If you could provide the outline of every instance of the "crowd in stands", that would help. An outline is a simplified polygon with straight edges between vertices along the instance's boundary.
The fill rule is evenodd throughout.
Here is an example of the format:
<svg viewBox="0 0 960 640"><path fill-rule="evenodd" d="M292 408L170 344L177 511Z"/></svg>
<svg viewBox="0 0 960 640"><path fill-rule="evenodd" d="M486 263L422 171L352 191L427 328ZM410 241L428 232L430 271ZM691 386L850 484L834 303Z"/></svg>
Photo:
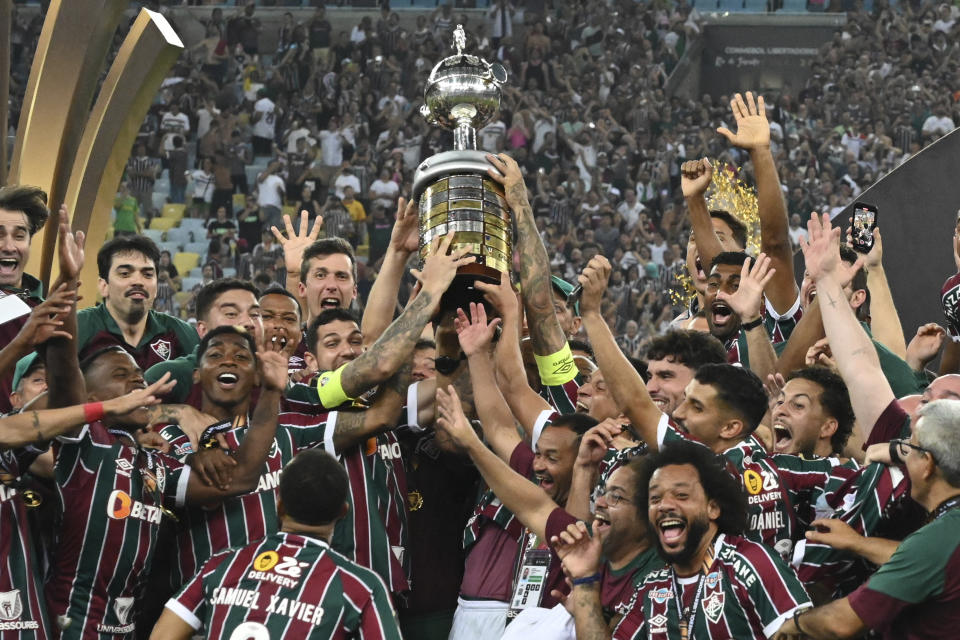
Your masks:
<svg viewBox="0 0 960 640"><path fill-rule="evenodd" d="M408 33L391 10L335 33L322 6L300 25L288 14L275 38L264 35L256 4L213 8L202 39L177 62L140 131L116 198L111 239L85 238L62 206L54 228L46 193L30 185L0 186L0 624L0 637L188 640L193 637L424 640L699 640L954 637L960 617L960 273L948 277L939 293L946 329L934 318L907 337L885 274L882 234L862 221L844 242L838 214L864 189L955 126L957 103L942 89L956 79L955 8L909 3L854 12L812 66L809 80L765 97L750 91L689 101L668 94L668 78L703 28L697 11L682 3L494 1L482 23L443 4ZM458 272L476 260L450 236L436 238L422 261L411 179L421 160L451 147L449 132L427 127L417 110L428 70L446 54L454 25L464 24L470 50L502 62L511 75L499 114L476 134L515 228L512 277L473 285L485 304L455 305ZM56 235L56 279L45 287L26 267L43 225ZM39 24L17 20L12 85L22 92ZM78 300L83 264L96 262L98 301ZM749 207L711 199L733 181L749 185ZM960 272L960 217L951 241ZM916 295L938 295L926 282Z"/></svg>

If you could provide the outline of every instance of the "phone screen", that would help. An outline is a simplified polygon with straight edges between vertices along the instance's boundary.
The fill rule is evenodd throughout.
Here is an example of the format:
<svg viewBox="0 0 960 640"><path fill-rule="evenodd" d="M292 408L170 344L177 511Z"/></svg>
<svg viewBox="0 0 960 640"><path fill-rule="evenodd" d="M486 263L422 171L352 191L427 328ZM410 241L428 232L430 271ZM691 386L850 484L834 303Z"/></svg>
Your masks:
<svg viewBox="0 0 960 640"><path fill-rule="evenodd" d="M872 249L874 241L873 232L877 223L877 207L869 204L857 202L854 206L852 236L853 249L862 253L867 253Z"/></svg>

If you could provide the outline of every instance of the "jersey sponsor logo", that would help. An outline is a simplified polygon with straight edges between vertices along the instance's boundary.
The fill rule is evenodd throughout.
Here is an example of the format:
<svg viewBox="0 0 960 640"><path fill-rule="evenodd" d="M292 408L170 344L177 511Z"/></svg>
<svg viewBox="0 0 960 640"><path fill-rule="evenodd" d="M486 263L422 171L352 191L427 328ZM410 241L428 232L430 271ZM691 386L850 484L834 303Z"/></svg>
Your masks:
<svg viewBox="0 0 960 640"><path fill-rule="evenodd" d="M264 474L259 478L256 492L261 492L275 489L279 485L279 481L281 470L279 469Z"/></svg>
<svg viewBox="0 0 960 640"><path fill-rule="evenodd" d="M724 593L720 591L713 593L704 600L704 610L708 619L714 624L718 623L723 613L724 603Z"/></svg>
<svg viewBox="0 0 960 640"><path fill-rule="evenodd" d="M122 520L128 517L148 522L154 524L159 524L161 520L162 514L161 510L155 506L146 505L139 501L134 500L126 493L120 490L114 490L110 495L107 502L107 514L111 519Z"/></svg>
<svg viewBox="0 0 960 640"><path fill-rule="evenodd" d="M752 470L746 470L743 475L743 483L749 494L754 495L759 494L762 489L763 481L762 477L756 472Z"/></svg>
<svg viewBox="0 0 960 640"><path fill-rule="evenodd" d="M715 588L719 584L720 580L720 576L719 572L711 572L706 576L705 580L705 584L706 588L711 589Z"/></svg>
<svg viewBox="0 0 960 640"><path fill-rule="evenodd" d="M302 574L302 570L310 565L306 562L299 562L296 557L288 556L281 557L274 551L265 551L257 556L252 565L253 569L245 576L249 579L276 584L285 588L295 588Z"/></svg>
<svg viewBox="0 0 960 640"><path fill-rule="evenodd" d="M134 466L131 462L123 458L115 460L117 474L126 477L130 477L130 473Z"/></svg>
<svg viewBox="0 0 960 640"><path fill-rule="evenodd" d="M150 344L150 346L154 353L163 360L169 360L172 351L170 340L159 339Z"/></svg>
<svg viewBox="0 0 960 640"><path fill-rule="evenodd" d="M649 619L649 621L651 634L655 634L666 633L667 629L666 630L667 617L661 614L659 614Z"/></svg>
<svg viewBox="0 0 960 640"><path fill-rule="evenodd" d="M381 444L377 447L377 451L382 459L387 460L401 459L402 455L400 445L397 441L392 443L387 443Z"/></svg>
<svg viewBox="0 0 960 640"><path fill-rule="evenodd" d="M113 600L113 610L117 620L117 624L113 625L101 624L97 624L97 631L101 633L116 634L125 634L132 633L135 629L135 624L130 619L134 603L134 597L119 597Z"/></svg>
<svg viewBox="0 0 960 640"><path fill-rule="evenodd" d="M18 619L22 614L23 608L19 589L6 592L0 593L0 620L9 621Z"/></svg>
<svg viewBox="0 0 960 640"><path fill-rule="evenodd" d="M661 604L665 602L669 599L673 597L672 592L668 589L662 588L651 591L650 596L654 601Z"/></svg>

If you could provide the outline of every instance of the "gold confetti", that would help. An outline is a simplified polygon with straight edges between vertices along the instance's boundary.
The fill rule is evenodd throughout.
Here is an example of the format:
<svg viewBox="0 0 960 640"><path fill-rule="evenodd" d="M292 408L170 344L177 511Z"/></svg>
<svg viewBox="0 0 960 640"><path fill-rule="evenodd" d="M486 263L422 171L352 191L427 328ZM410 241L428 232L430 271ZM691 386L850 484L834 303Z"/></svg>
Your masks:
<svg viewBox="0 0 960 640"><path fill-rule="evenodd" d="M714 165L718 168L713 174L710 189L706 198L708 209L713 210L726 210L746 226L748 239L746 253L755 256L760 253L760 224L756 191L737 177L733 167L718 160L713 160Z"/></svg>

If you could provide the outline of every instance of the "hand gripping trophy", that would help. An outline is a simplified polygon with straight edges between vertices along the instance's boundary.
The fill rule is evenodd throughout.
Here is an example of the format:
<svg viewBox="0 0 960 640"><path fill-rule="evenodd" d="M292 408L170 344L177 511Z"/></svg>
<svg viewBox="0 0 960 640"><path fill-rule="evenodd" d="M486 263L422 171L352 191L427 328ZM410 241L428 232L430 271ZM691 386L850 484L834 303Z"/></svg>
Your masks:
<svg viewBox="0 0 960 640"><path fill-rule="evenodd" d="M419 165L414 175L413 197L419 204L420 262L430 255L433 238L455 232L451 250L469 245L477 262L461 267L444 300L443 308L466 307L468 302L483 302L482 294L472 286L478 278L497 284L502 276L510 279L513 243L511 214L504 197L503 188L487 175L488 163L483 152L476 149L476 129L485 126L497 112L500 104L500 87L506 80L506 72L502 66L463 52L466 37L462 26L458 25L454 33L454 43L457 53L442 60L433 68L427 81L421 113L430 124L452 130L454 135L454 149L433 155Z"/></svg>

